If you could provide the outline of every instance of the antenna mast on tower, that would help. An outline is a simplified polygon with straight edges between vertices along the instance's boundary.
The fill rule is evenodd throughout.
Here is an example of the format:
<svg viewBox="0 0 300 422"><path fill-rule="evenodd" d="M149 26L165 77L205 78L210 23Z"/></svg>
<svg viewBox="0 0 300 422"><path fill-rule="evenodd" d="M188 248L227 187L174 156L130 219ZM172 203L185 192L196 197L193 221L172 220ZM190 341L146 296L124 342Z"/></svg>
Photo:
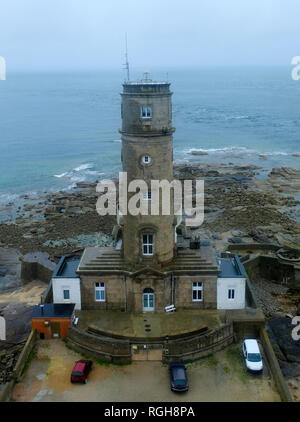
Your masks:
<svg viewBox="0 0 300 422"><path fill-rule="evenodd" d="M127 33L125 33L125 42L126 48L125 59L126 61L124 65L125 67L125 69L127 73L127 80L129 83L130 79L130 71L128 58L128 54L127 37Z"/></svg>

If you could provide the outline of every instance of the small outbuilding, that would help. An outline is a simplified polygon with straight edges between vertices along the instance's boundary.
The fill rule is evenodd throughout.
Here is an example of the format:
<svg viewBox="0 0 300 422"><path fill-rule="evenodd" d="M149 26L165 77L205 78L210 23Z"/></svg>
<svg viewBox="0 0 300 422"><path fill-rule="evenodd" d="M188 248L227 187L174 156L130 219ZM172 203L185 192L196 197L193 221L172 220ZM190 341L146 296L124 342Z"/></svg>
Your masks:
<svg viewBox="0 0 300 422"><path fill-rule="evenodd" d="M244 309L246 305L246 283L247 275L238 255L232 255L227 258L219 258L220 271L217 282L217 309L231 310L238 309Z"/></svg>
<svg viewBox="0 0 300 422"><path fill-rule="evenodd" d="M32 324L32 328L36 330L42 340L43 339L61 338L63 339L67 337L68 333L68 329L70 325L74 315L75 304L53 304L52 303L48 304L36 305L33 310L31 317Z"/></svg>
<svg viewBox="0 0 300 422"><path fill-rule="evenodd" d="M80 257L76 256L62 256L53 274L52 279L53 303L58 304L67 304L74 303L76 311L81 309L81 299L80 280L79 276L76 271L80 261Z"/></svg>

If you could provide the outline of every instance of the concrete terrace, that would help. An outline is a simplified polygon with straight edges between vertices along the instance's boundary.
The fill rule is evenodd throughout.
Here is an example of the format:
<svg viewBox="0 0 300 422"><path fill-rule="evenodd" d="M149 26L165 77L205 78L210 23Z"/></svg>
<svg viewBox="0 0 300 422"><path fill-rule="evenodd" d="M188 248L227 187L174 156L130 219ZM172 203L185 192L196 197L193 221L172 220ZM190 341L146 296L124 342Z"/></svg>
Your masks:
<svg viewBox="0 0 300 422"><path fill-rule="evenodd" d="M197 250L185 249L179 249L177 254L171 262L165 265L155 267L155 271L159 274L164 275L173 273L178 274L184 271L184 274L193 273L201 274L202 273L208 274L210 273L215 274L219 269L213 250L210 246L201 246L201 248ZM121 256L121 252L112 248L94 247L90 247L85 249L84 253L81 258L77 271L79 273L122 273L130 275L135 275L135 272L147 267L141 263L140 266L134 270L127 265Z"/></svg>
<svg viewBox="0 0 300 422"><path fill-rule="evenodd" d="M186 310L168 314L164 313L148 313L136 314L113 311L77 311L76 314L79 318L78 328L81 330L96 329L109 335L136 338L140 337L145 338L172 336L187 333L206 328L210 330L218 328L221 324L225 322L225 311Z"/></svg>

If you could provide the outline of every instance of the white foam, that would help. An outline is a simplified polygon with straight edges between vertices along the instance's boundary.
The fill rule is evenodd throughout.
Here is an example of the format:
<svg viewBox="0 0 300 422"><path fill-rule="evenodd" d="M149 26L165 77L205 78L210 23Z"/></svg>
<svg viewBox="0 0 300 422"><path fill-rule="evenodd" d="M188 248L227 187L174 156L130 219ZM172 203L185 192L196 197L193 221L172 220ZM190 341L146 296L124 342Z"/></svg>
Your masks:
<svg viewBox="0 0 300 422"><path fill-rule="evenodd" d="M273 151L261 151L250 149L245 147L229 146L231 147L215 148L211 148L207 149L203 148L191 148L187 150L185 150L181 151L185 154L191 154L194 152L201 152L209 154L220 154L237 153L241 153L254 155L275 156L292 156L295 154L300 156L300 153L296 152Z"/></svg>
<svg viewBox="0 0 300 422"><path fill-rule="evenodd" d="M79 172L85 170L90 169L94 167L94 164L90 163L85 163L87 164L83 164L75 168L74 171Z"/></svg>
<svg viewBox="0 0 300 422"><path fill-rule="evenodd" d="M68 175L68 172L66 172L58 175L54 175L54 177L58 178L62 178Z"/></svg>

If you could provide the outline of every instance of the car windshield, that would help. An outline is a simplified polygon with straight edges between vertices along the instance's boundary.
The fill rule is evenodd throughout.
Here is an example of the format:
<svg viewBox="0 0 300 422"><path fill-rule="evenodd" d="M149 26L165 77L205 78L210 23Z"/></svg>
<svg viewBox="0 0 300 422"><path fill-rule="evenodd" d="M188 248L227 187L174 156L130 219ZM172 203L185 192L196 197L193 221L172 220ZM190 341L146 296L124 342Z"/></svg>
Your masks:
<svg viewBox="0 0 300 422"><path fill-rule="evenodd" d="M71 373L73 374L71 375L76 376L81 376L84 374L81 372L75 371Z"/></svg>
<svg viewBox="0 0 300 422"><path fill-rule="evenodd" d="M248 361L253 362L259 362L261 361L261 357L259 353L249 353L247 359L248 357Z"/></svg>
<svg viewBox="0 0 300 422"><path fill-rule="evenodd" d="M182 368L177 368L175 369L174 369L173 373L174 381L179 382L185 382L186 378L184 369Z"/></svg>

